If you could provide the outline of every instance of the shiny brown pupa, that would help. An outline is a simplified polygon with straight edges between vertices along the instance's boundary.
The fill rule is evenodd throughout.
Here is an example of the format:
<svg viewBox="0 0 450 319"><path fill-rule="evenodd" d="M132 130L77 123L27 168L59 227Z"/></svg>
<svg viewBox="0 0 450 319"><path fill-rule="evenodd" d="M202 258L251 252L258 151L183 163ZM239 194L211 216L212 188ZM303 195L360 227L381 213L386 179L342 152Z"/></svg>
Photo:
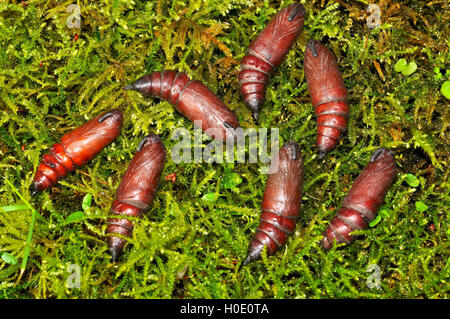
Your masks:
<svg viewBox="0 0 450 319"><path fill-rule="evenodd" d="M266 88L269 80L274 71L282 62L295 42L304 24L304 16L305 10L303 5L299 3L293 3L283 9L274 17L260 34L253 41L250 45L246 54L241 62L241 70L238 76L240 84L240 91L245 103L251 111L253 117L256 122L265 100Z"/></svg>
<svg viewBox="0 0 450 319"><path fill-rule="evenodd" d="M260 217L260 223L250 244L247 252L247 256L243 264L243 266L259 258L264 247L267 246L267 255L272 255L285 244L289 236L294 232L297 221L300 215L304 170L300 148L297 143L291 141L286 143L272 160L271 165L277 165L277 169L269 175L266 185L262 203L262 213Z"/></svg>
<svg viewBox="0 0 450 319"><path fill-rule="evenodd" d="M55 184L76 168L82 166L98 154L105 147L117 138L121 131L123 119L123 115L118 109L114 109L98 116L72 131L63 136L60 143L55 143L51 148L49 154L44 155L34 177L33 182L30 188L31 195L35 195L39 191L44 190Z"/></svg>
<svg viewBox="0 0 450 319"><path fill-rule="evenodd" d="M347 103L348 96L336 59L332 52L326 48L323 44L316 40L310 40L307 44L305 53L304 70L312 102L314 107L317 120L318 128L316 143L319 153L319 158L323 158L325 154L336 147L346 130L349 114L348 101Z"/></svg>
<svg viewBox="0 0 450 319"><path fill-rule="evenodd" d="M369 162L353 184L340 209L323 234L324 236L321 242L324 249L328 250L332 248L333 242L350 244L356 239L349 234L355 230L367 229L370 222L376 217L378 210L383 203L388 190L392 183L396 175L396 169L394 155L390 150L380 148L374 152Z"/></svg>
<svg viewBox="0 0 450 319"><path fill-rule="evenodd" d="M142 217L145 212L149 209L154 198L161 179L161 175L164 168L166 156L166 150L160 138L156 135L152 134L147 136L141 141L133 158L129 165L117 190L115 199L111 207L111 213L114 217L108 218L106 231L107 237L107 243L114 262L121 254L127 241L125 238L131 238L134 226L130 219L120 218L120 216L135 217Z"/></svg>
<svg viewBox="0 0 450 319"><path fill-rule="evenodd" d="M128 90L135 90L148 97L157 97L169 101L176 109L190 120L196 125L201 125L201 129L211 137L222 141L235 139L235 129L239 128L239 123L238 119L235 115L212 91L199 81L190 79L187 74L166 70L162 72L155 72L143 76L131 85L124 87Z"/></svg>

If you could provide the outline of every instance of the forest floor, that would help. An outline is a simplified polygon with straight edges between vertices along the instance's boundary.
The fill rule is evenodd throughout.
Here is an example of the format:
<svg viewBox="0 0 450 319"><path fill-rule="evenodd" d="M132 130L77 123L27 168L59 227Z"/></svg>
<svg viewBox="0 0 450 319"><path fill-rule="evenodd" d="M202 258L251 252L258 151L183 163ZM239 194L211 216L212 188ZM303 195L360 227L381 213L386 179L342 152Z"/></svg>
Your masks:
<svg viewBox="0 0 450 319"><path fill-rule="evenodd" d="M306 10L304 28L288 55L269 81L264 107L256 125L240 96L237 73L248 46L277 12L291 2L283 1L222 0L162 1L110 0L68 2L35 0L0 2L0 188L0 298L450 298L450 201L448 175L449 145L449 101L444 95L450 76L449 10L445 0L413 1L379 0L380 26L369 28L378 22L365 1L302 1ZM280 144L292 139L300 145L305 167L301 213L295 232L277 253L240 268L258 223L267 175L260 172L265 163L175 163L171 151L178 142L172 135L176 128L186 128L194 134L194 125L167 102L122 89L147 72L174 69L204 83L235 112L243 128L279 128ZM152 206L142 219L135 220L134 234L120 259L112 263L105 241L106 222L116 190L141 139L152 132L160 136L168 152L163 177ZM319 160L315 144L317 125L302 66L307 40L320 39L336 56L349 96L350 117L347 131L337 148ZM325 253L320 246L321 235L340 207L353 182L379 146L394 151L398 172L377 218L368 229L355 232L356 241L350 245L339 245ZM121 135L90 162L49 189L31 198L29 189L42 156L68 132L101 113L118 107L125 117Z"/></svg>

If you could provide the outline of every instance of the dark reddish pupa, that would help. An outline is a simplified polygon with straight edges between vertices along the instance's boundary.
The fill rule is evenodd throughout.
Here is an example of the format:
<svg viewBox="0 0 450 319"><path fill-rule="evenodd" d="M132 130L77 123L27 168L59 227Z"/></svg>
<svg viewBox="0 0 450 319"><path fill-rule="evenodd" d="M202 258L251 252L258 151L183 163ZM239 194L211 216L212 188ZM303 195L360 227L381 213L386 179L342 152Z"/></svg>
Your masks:
<svg viewBox="0 0 450 319"><path fill-rule="evenodd" d="M252 240L249 246L246 259L243 264L243 266L259 258L264 247L267 246L267 254L272 255L286 243L288 237L295 231L296 222L300 215L304 169L300 148L297 143L291 141L286 143L272 160L271 166L275 162L278 168L276 171L269 175L266 185L262 203L262 213L260 217L260 223Z"/></svg>
<svg viewBox="0 0 450 319"><path fill-rule="evenodd" d="M304 70L313 106L314 106L318 125L316 144L319 151L319 158L323 158L325 154L336 147L346 130L349 114L349 110L347 101L348 97L336 59L332 52L327 49L323 44L316 40L310 40L306 47L304 65Z"/></svg>
<svg viewBox="0 0 450 319"><path fill-rule="evenodd" d="M118 109L114 109L98 116L72 131L63 136L60 143L55 143L51 148L49 154L44 155L34 177L33 182L30 188L31 195L35 195L39 191L44 190L55 184L76 168L82 166L94 157L105 147L117 138L121 131L123 119L122 113Z"/></svg>
<svg viewBox="0 0 450 319"><path fill-rule="evenodd" d="M342 206L323 234L324 236L321 242L324 249L328 250L332 248L334 240L338 243L344 243L349 244L356 239L349 234L354 230L367 229L370 222L376 217L378 210L384 201L386 194L396 175L396 169L394 155L390 150L380 148L374 153L369 162L359 176L357 177L344 201Z"/></svg>
<svg viewBox="0 0 450 319"><path fill-rule="evenodd" d="M241 70L238 76L240 84L240 90L245 103L249 108L256 123L265 100L266 88L270 77L283 60L293 45L303 26L305 9L303 5L299 3L293 3L280 11L250 45L246 54L241 62Z"/></svg>
<svg viewBox="0 0 450 319"><path fill-rule="evenodd" d="M135 90L146 96L153 97L157 97L169 101L178 111L184 115L195 124L201 123L201 129L211 137L224 141L227 139L235 140L235 133L234 129L239 128L239 121L235 115L212 91L199 81L195 80L190 80L187 74L166 70L162 72L155 72L141 77L134 83L126 87L127 90Z"/></svg>
<svg viewBox="0 0 450 319"><path fill-rule="evenodd" d="M149 209L154 198L161 179L161 175L164 168L166 156L166 150L160 138L156 135L152 134L147 136L141 141L133 158L129 165L117 190L114 202L111 207L111 214L114 216L108 219L106 232L107 236L107 242L113 262L121 255L126 243L126 238L131 238L134 226L130 219L120 218L120 216L133 217L142 217L145 212Z"/></svg>

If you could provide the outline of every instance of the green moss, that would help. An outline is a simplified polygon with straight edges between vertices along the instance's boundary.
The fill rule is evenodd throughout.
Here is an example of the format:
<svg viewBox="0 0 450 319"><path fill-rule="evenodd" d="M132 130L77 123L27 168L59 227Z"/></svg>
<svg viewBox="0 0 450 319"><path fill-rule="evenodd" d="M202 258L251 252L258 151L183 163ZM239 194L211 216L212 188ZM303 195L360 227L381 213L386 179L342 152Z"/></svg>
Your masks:
<svg viewBox="0 0 450 319"><path fill-rule="evenodd" d="M260 173L260 164L240 164L174 163L169 155L164 174L176 173L176 182L163 179L152 207L143 219L137 221L133 237L119 262L111 264L105 242L106 220L115 191L141 138L149 133L160 134L168 151L178 142L171 139L172 130L183 127L194 130L193 125L165 101L145 98L134 92L125 92L122 88L145 73L167 69L182 71L208 85L235 112L244 128L254 127L253 121L240 96L237 77L239 62L251 41L285 3L265 1L78 1L82 16L81 29L68 28L66 6L60 2L36 0L25 6L21 3L0 3L0 166L4 176L0 183L0 207L24 203L6 182L10 181L18 191L37 211L28 259L23 275L19 278L32 216L31 210L0 211L0 254L17 259L16 264L0 259L0 296L7 298L126 298L433 298L448 298L450 294L449 222L450 202L448 175L448 100L439 92L447 77L436 77L436 66L443 75L448 68L449 46L442 2L381 2L381 28L369 29L366 25L366 4L362 1L303 1L307 11L304 30L283 63L270 80L266 103L260 116L261 127L279 127L282 141L293 139L300 144L306 167L301 216L296 232L279 252L238 270L245 255L248 243L257 226L266 175ZM375 226L355 233L359 240L346 247L339 246L326 253L319 246L321 234L338 209L356 177L377 147L387 147L395 150L399 173L382 208L385 213ZM350 98L351 115L347 134L338 147L323 160L318 160L315 147L316 123L303 71L304 47L309 38L321 39L336 54ZM111 108L120 108L124 114L124 127L121 136L87 165L70 175L49 191L31 199L28 190L41 157L62 135L96 115ZM370 289L367 284L370 264L379 265L381 272L381 289ZM81 218L65 224L66 217L82 209L82 201L87 192L93 195L91 206ZM407 76L395 71L395 64L401 59L417 63L417 71ZM78 265L81 275L80 288L69 288L70 265ZM417 202L426 204L427 209L416 209ZM413 174L419 183L409 184Z"/></svg>

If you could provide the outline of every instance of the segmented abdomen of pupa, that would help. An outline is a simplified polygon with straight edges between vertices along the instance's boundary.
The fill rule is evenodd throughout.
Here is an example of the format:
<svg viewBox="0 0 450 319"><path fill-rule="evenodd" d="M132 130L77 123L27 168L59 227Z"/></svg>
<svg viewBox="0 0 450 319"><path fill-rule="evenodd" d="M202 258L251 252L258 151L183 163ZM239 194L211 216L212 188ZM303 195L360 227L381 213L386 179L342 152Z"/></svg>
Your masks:
<svg viewBox="0 0 450 319"><path fill-rule="evenodd" d="M305 9L300 3L293 3L280 11L270 22L266 27L250 45L248 49L247 53L241 61L241 70L238 76L240 84L240 91L245 103L251 111L256 122L265 100L266 88L269 80L273 72L282 62L294 43L300 32L303 26Z"/></svg>
<svg viewBox="0 0 450 319"><path fill-rule="evenodd" d="M328 152L336 147L346 130L349 114L348 101L347 103L348 96L335 56L322 44L316 40L310 40L307 45L305 53L305 60L304 64L305 74L309 89L317 120L318 128L316 143L321 158Z"/></svg>

